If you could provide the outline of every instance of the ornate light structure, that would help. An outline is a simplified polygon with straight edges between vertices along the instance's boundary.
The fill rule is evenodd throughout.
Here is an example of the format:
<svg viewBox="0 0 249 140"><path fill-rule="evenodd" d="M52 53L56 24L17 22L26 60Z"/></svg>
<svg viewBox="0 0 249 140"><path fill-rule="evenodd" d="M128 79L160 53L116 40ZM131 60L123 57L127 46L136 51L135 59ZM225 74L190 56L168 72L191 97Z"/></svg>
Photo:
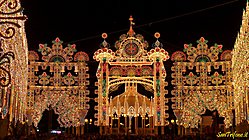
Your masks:
<svg viewBox="0 0 249 140"><path fill-rule="evenodd" d="M232 59L231 51L229 50L222 51L222 45L215 45L209 48L207 44L205 43L209 42L202 37L196 42L198 43L197 47L193 47L192 44L185 44L183 52L181 51L177 51L172 54L171 60L174 61L172 68L172 79L173 77L172 83L175 87L172 93L174 96L172 99L173 104L172 107L177 118L179 124L183 125L185 128L189 127L196 128L201 121L201 115L205 113L206 109L208 109L212 111L217 110L220 115L226 119L224 121L227 128L232 124L233 95L232 82L231 57ZM221 53L220 57L219 61L219 53Z"/></svg>
<svg viewBox="0 0 249 140"><path fill-rule="evenodd" d="M167 82L165 82L166 72L163 62L169 59L168 52L163 49L161 43L157 40L154 44L154 48L147 52L148 44L140 34L135 34L133 28L133 18L130 16L130 28L127 34L121 35L119 40L115 42L116 53L109 49L109 44L104 40L108 37L106 33L101 34L104 39L101 48L96 51L93 58L97 61L99 61L99 64L96 75L99 82L96 82L98 98L95 101L99 103L95 108L98 112L95 116L97 120L94 124L100 126L100 133L102 133L103 126L105 129L104 133L107 133L107 127L112 124L111 119L116 114L119 121L121 116L125 116L125 120L128 118L135 117L135 123L139 114L143 119L147 113L152 118L151 122L153 122L150 126L155 126L157 131L157 126L163 126L168 123L166 120L168 114L164 112L169 108L165 104L168 100L165 98ZM137 84L144 86L149 91L153 92L153 97L150 98L143 96L137 92ZM109 97L110 92L115 91L121 84L125 84L125 92L115 97ZM127 134L128 125L126 120L125 123L125 131ZM161 35L157 32L154 36L158 39ZM137 129L137 124L134 125ZM118 133L119 131L119 126L118 127Z"/></svg>
<svg viewBox="0 0 249 140"><path fill-rule="evenodd" d="M248 104L249 96L248 97L249 89L249 42L248 33L249 21L248 23L249 15L249 3L247 2L246 8L243 12L242 20L242 24L240 28L240 31L237 36L234 47L233 51L232 64L233 71L233 75L234 83L233 81L234 91L234 101L235 107L236 121L236 125L240 123L244 120L245 120L249 121L249 102Z"/></svg>
<svg viewBox="0 0 249 140"><path fill-rule="evenodd" d="M14 118L14 124L18 121L25 122L25 117L24 116L26 112L25 108L26 108L27 79L28 53L28 49L25 30L24 24L26 19L22 12L22 8L19 0L1 0L0 3L0 49L1 47L0 54L0 89L0 117L4 119L8 113L9 115L9 121L12 122ZM12 60L14 57L15 56L15 60Z"/></svg>
<svg viewBox="0 0 249 140"><path fill-rule="evenodd" d="M62 44L63 42L58 38L51 42L53 43L52 48L48 47L47 44L40 44L38 50L41 54L41 59L44 61L41 61L39 55L34 51L29 51L29 57L28 80L29 84L28 88L27 105L27 116L30 126L33 122L36 127L40 120L45 109L53 109L55 113L59 115L58 121L61 127L65 127L76 126L84 125L84 120L87 113L87 109L89 109L89 105L87 103L89 100L88 94L87 85L89 85L89 74L87 74L88 68L86 61L90 61L88 55L84 52L76 52L76 45L72 45L68 44L67 48L63 48Z"/></svg>

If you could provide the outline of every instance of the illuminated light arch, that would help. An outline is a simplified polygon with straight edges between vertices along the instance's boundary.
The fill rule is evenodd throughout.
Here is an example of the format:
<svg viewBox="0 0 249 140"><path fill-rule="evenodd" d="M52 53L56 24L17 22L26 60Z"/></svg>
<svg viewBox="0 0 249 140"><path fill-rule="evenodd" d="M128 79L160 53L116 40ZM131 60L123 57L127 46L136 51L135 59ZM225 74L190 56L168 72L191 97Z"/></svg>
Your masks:
<svg viewBox="0 0 249 140"><path fill-rule="evenodd" d="M220 115L226 119L224 121L227 128L232 125L233 96L231 62L230 58L231 54L229 50L224 51L221 55L222 60L218 61L219 55L222 51L222 45L215 45L209 48L207 44L208 41L202 37L196 42L198 43L197 47L193 47L192 44L185 44L183 52L187 53L185 54L179 51L175 53L174 52L171 60L174 61L172 68L172 84L176 87L171 91L174 96L172 99L173 104L172 107L179 124L181 124L185 127L197 128L201 121L201 115L205 113L206 109L208 109L212 111L217 110ZM187 56L187 60L183 59Z"/></svg>
<svg viewBox="0 0 249 140"><path fill-rule="evenodd" d="M244 121L249 121L249 95L248 97L249 91L249 86L248 88L249 82L249 48L248 33L249 21L248 23L249 15L249 1L248 3L247 1L245 10L243 12L242 18L242 22L240 28L240 30L237 36L232 53L232 65L233 73L232 73L234 81L233 84L234 90L234 94L235 114L236 114L235 118L236 126ZM228 57L226 57L223 54L223 59Z"/></svg>
<svg viewBox="0 0 249 140"><path fill-rule="evenodd" d="M210 58L208 56L204 55L200 55L195 58L195 62L211 62Z"/></svg>
<svg viewBox="0 0 249 140"><path fill-rule="evenodd" d="M0 70L0 90L2 91L0 94L0 118L3 119L9 114L9 120L10 124L19 122L24 123L26 120L25 116L26 112L26 105L25 100L26 102L27 86L27 79L28 52L28 48L26 35L25 30L25 22L27 18L23 14L23 9L19 0L2 0L0 3L0 22L1 20L0 29L0 57L1 61Z"/></svg>
<svg viewBox="0 0 249 140"><path fill-rule="evenodd" d="M230 50L227 50L223 51L220 57L220 60L231 61L232 59L232 51Z"/></svg>
<svg viewBox="0 0 249 140"><path fill-rule="evenodd" d="M117 85L131 82L134 83L142 84L146 85L150 87L154 87L154 82L151 80L146 79L142 79L139 77L124 77L121 79L117 79L111 80L110 79L109 84L110 89L111 87Z"/></svg>
<svg viewBox="0 0 249 140"><path fill-rule="evenodd" d="M49 60L49 62L65 62L65 60L63 56L57 55L56 56L52 56Z"/></svg>
<svg viewBox="0 0 249 140"><path fill-rule="evenodd" d="M90 106L86 103L89 101L87 86L90 84L88 80L89 76L87 73L88 69L87 63L86 63L89 59L88 55L84 52L78 52L76 50L76 46L68 44L67 48L63 48L62 43L64 42L57 38L53 42L52 48L48 47L47 44L39 44L39 51L42 56L41 58L43 61L40 60L38 55L36 52L32 51L29 52L29 84L27 100L27 114L28 122L34 123L34 126L37 126L39 122L42 117L42 114L45 109L53 109L55 113L59 115L58 120L61 127L81 126L84 125L84 120ZM76 52L78 53L74 54Z"/></svg>
<svg viewBox="0 0 249 140"><path fill-rule="evenodd" d="M186 54L183 52L181 51L177 51L173 53L171 59L173 61L177 61L178 62L182 61L186 61Z"/></svg>
<svg viewBox="0 0 249 140"><path fill-rule="evenodd" d="M157 40L154 44L154 48L147 52L148 42L144 40L143 36L135 33L132 27L134 18L130 17L130 28L127 34L123 34L115 44L116 52L114 52L107 47L111 46L106 42L107 34L105 33L102 34L103 42L100 49L95 52L93 58L97 61L99 61L99 65L96 74L98 81L95 85L99 87L95 92L99 96L94 100L99 103L95 108L98 112L95 116L97 120L95 124L100 127L100 133L108 133L106 128L113 124L112 118L119 118L125 115L125 119L135 117L135 122L139 115L144 119L146 114L150 117L150 122L151 132L155 125L155 133L157 133L157 126L166 126L169 122L165 119L169 118L167 112L168 106L164 104L169 100L163 96L168 93L165 89L167 82L165 81L166 73L163 62L169 59L168 52L163 49L161 44L158 40L160 33L154 33ZM137 84L140 84L155 95L152 99L146 97L137 92ZM125 84L125 92L118 95L113 98L109 96L110 91L116 90L120 84ZM129 126L125 125L126 129L125 132L126 134ZM118 122L118 134L120 127ZM139 129L135 129L136 135ZM130 112L132 107L133 113ZM161 133L164 132L162 127ZM114 114L112 110L117 113ZM137 112L144 112L140 114ZM146 110L152 110L146 112Z"/></svg>
<svg viewBox="0 0 249 140"><path fill-rule="evenodd" d="M29 61L38 61L39 60L39 56L37 52L33 51L29 51L28 54Z"/></svg>
<svg viewBox="0 0 249 140"><path fill-rule="evenodd" d="M89 57L87 53L83 52L77 52L74 57L74 61L78 61L82 62L85 61L89 61Z"/></svg>

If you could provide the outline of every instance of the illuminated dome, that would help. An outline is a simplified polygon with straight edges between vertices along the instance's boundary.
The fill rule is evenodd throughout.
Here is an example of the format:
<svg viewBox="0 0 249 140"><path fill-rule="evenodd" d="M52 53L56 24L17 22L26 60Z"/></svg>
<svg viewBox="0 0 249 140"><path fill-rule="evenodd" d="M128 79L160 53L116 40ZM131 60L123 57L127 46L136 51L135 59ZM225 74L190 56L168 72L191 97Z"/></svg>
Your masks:
<svg viewBox="0 0 249 140"><path fill-rule="evenodd" d="M142 95L139 93L135 91L129 90L125 92L118 96L114 97L112 101L113 105L114 105L118 104L118 101L122 107L125 103L125 100L128 104L128 106L135 106L135 103L138 103L140 107L141 106L145 104L143 103L146 103L146 106L149 107L151 103L151 100L146 97L147 96Z"/></svg>

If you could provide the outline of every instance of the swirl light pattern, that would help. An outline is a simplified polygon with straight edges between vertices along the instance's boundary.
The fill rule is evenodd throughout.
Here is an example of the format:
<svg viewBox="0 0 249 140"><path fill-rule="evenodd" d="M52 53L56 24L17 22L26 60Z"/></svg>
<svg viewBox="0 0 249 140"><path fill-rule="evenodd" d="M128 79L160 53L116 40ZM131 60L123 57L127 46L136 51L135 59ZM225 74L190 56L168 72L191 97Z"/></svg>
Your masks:
<svg viewBox="0 0 249 140"><path fill-rule="evenodd" d="M23 14L21 5L19 0L1 0L0 3L0 49L1 47L0 54L0 86L1 90L0 95L0 114L3 119L8 113L10 116L8 121L16 123L18 121L25 122L26 105L27 85L27 79L28 79L27 75L28 68L27 70L28 62L28 47L26 37L25 28L24 24L26 20L26 18Z"/></svg>

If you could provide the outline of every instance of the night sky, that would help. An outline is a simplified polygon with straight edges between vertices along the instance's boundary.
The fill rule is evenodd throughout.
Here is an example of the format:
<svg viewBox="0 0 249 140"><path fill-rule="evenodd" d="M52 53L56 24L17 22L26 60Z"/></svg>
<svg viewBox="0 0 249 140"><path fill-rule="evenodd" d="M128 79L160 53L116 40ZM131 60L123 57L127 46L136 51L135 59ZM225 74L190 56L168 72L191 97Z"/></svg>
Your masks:
<svg viewBox="0 0 249 140"><path fill-rule="evenodd" d="M121 0L109 1L100 1L88 0L81 3L75 0L68 1L54 0L44 0L40 1L32 0L22 0L22 6L24 9L24 13L28 18L26 22L26 33L30 50L38 49L38 43L46 43L51 44L51 41L58 37L66 43L74 43L78 46L77 49L87 52L91 57L98 48L102 40L101 35L104 31L109 34L108 42L113 46L120 35L127 32L129 27L129 23L128 19L131 14L134 18L135 26L135 32L144 35L146 40L151 44L155 41L153 36L155 32L160 32L161 36L160 41L164 44L164 48L168 51L182 50L184 43L193 43L202 36L208 40L209 40L211 46L214 42L219 44L223 44L225 48L231 49L233 47L237 33L241 24L242 14L243 9L246 7L246 0L202 0L200 3L193 0L181 1L165 1L161 0L155 1L143 1L145 0L135 1L129 0L125 1Z"/></svg>
<svg viewBox="0 0 249 140"><path fill-rule="evenodd" d="M118 40L120 35L127 33L129 26L129 16L132 15L135 23L134 30L137 34L142 34L151 46L156 40L154 37L154 32L160 32L161 36L158 40L164 45L163 47L171 56L174 51L183 50L183 44L193 43L193 47L197 45L196 41L202 37L209 41L207 45L211 46L215 43L223 45L223 50L228 49L232 49L238 32L241 25L242 13L246 6L246 0L203 0L199 1L193 0L153 0L148 1L142 0L117 0L113 1L103 0L98 1L94 0L82 0L82 3L78 0L63 1L61 0L22 0L21 3L24 9L24 13L28 18L25 26L29 50L37 50L40 43L45 44L52 45L52 40L58 37L65 43L64 48L68 43L75 44L78 51L85 51L90 56L89 69L91 83L89 87L91 98L96 97L93 92L96 88L93 83L97 81L95 74L97 69L98 63L93 60L93 53L98 49L100 44L103 40L100 35L105 31L108 35L107 42L111 44L111 49L115 51L114 44L116 40ZM167 73L167 81L171 84L170 71L171 63L169 59L168 62L165 62ZM93 115L93 107L92 105L88 115L91 119ZM149 46L148 50L152 49Z"/></svg>

